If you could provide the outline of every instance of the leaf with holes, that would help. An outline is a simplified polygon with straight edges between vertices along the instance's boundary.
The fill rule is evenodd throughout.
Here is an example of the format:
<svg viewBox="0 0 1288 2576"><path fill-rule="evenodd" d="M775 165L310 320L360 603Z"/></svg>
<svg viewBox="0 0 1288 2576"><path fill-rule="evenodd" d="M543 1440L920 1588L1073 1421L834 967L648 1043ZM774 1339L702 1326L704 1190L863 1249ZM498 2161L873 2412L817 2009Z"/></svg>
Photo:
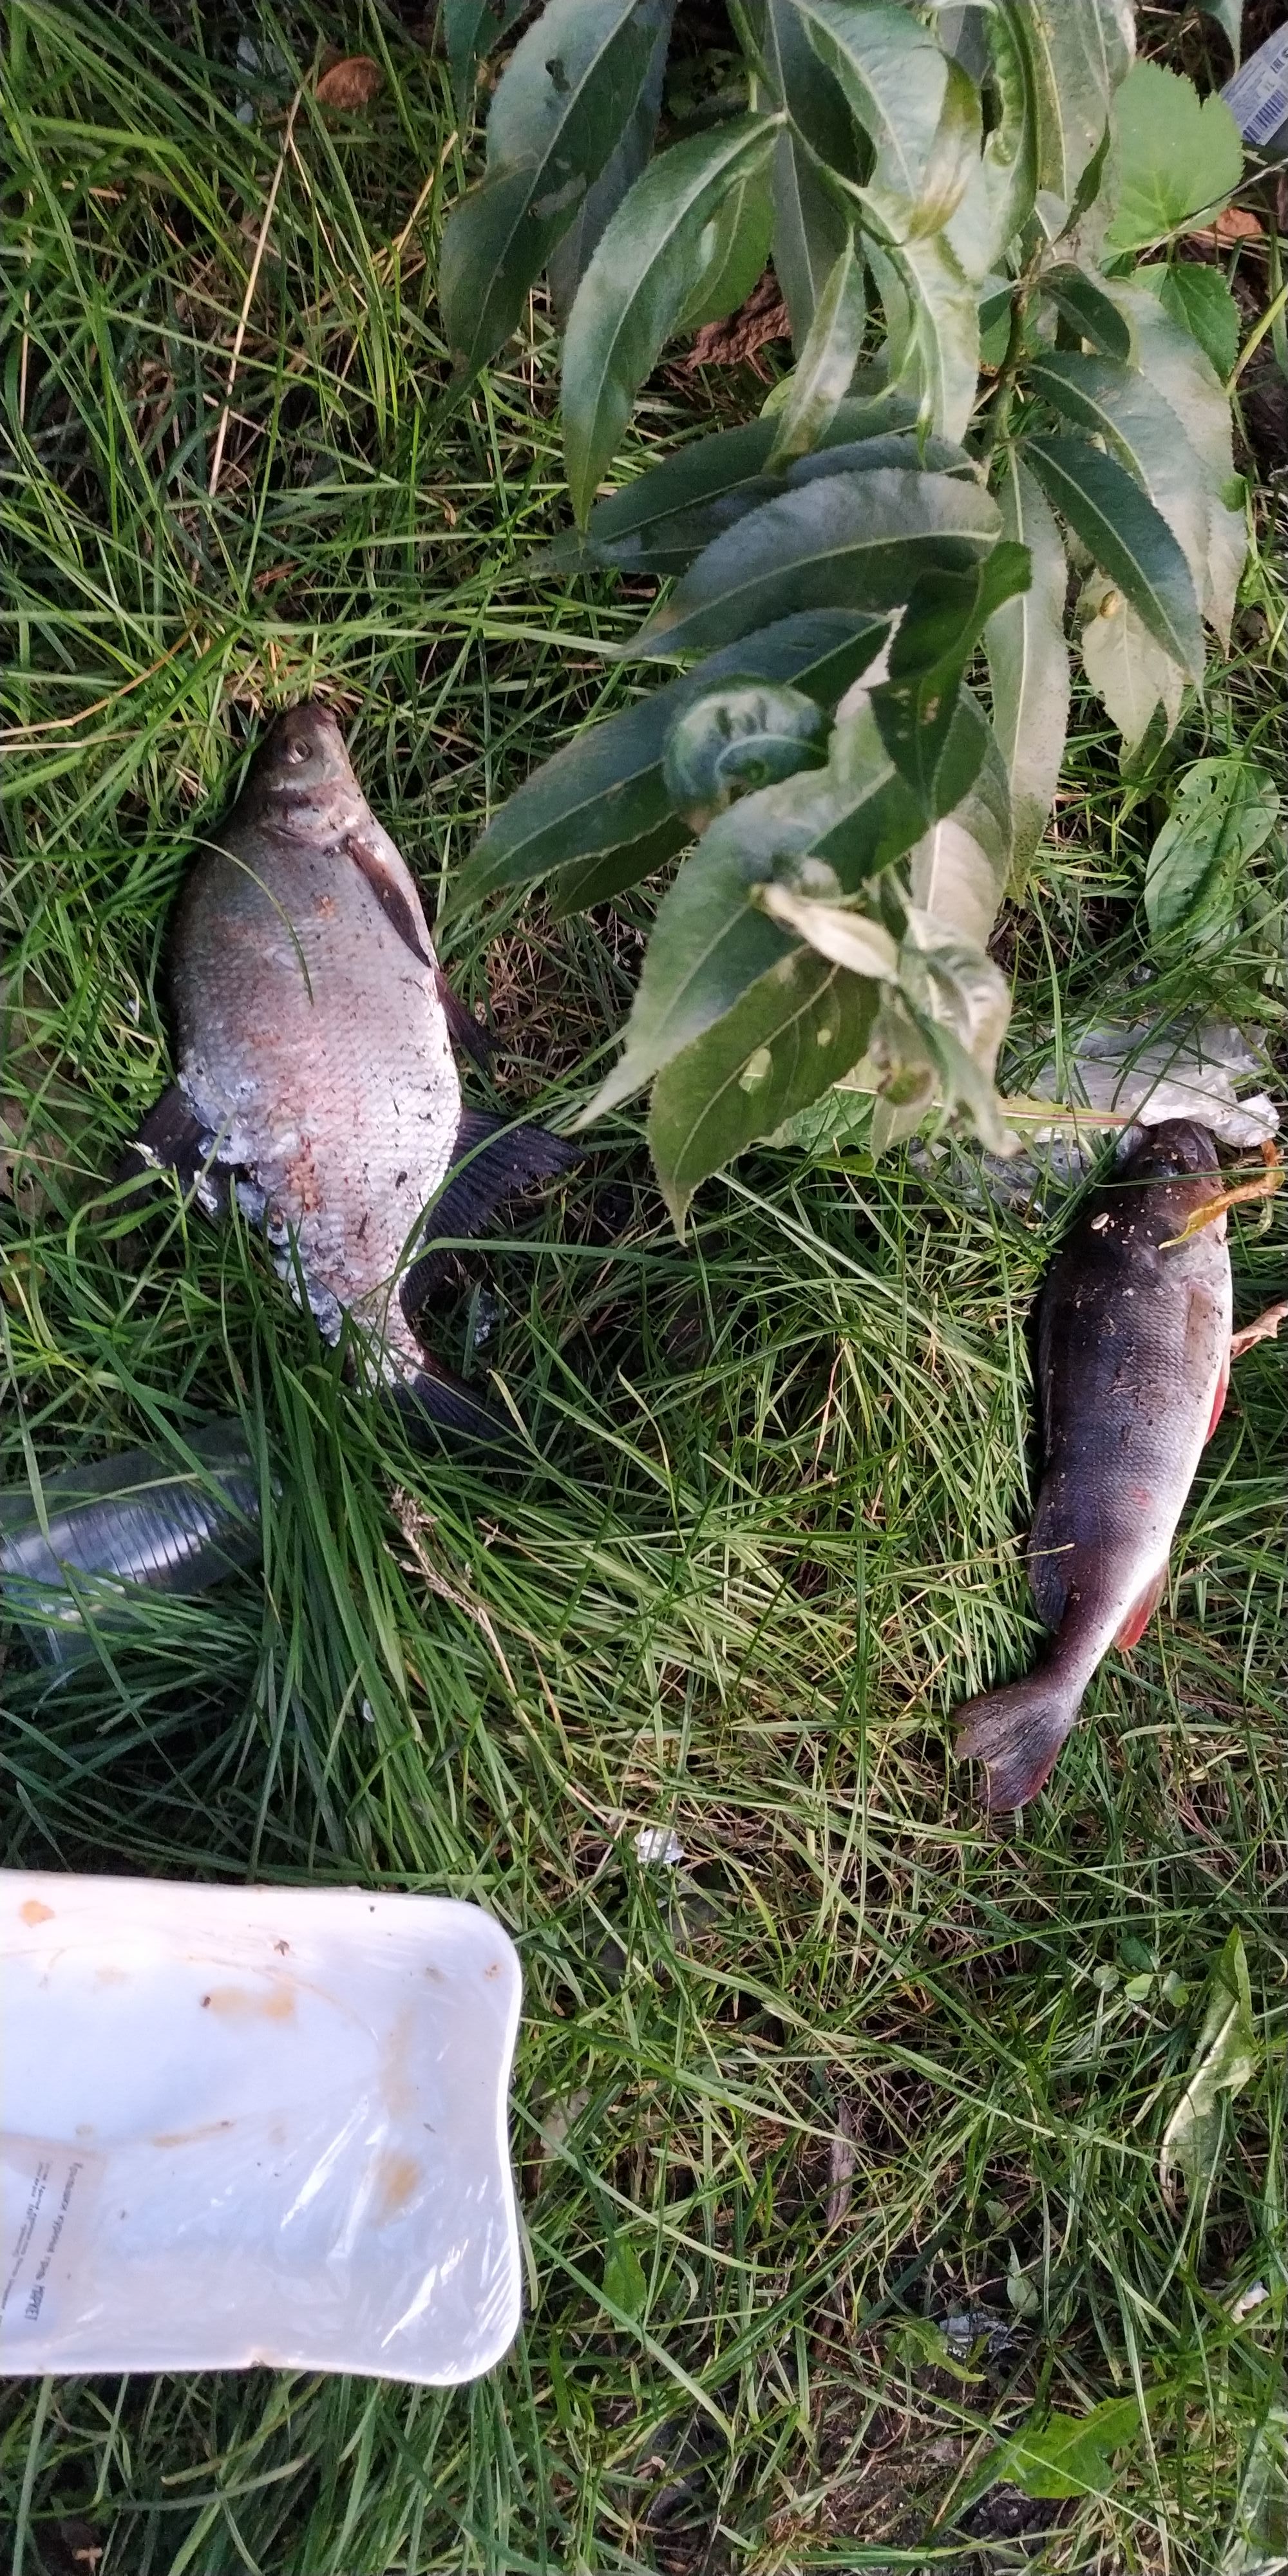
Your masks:
<svg viewBox="0 0 1288 2576"><path fill-rule="evenodd" d="M654 1087L647 1129L653 1160L677 1232L682 1233L694 1189L758 1138L767 1136L830 1089L863 1054L875 1012L877 987L799 944L743 992L735 1006L665 1068Z"/></svg>
<svg viewBox="0 0 1288 2576"><path fill-rule="evenodd" d="M695 264L703 234L727 195L766 164L775 138L775 122L755 114L732 118L711 132L672 146L651 163L610 220L578 290L565 341L562 377L565 443L569 488L577 517L584 525L601 476L616 452L635 395L692 296Z"/></svg>
<svg viewBox="0 0 1288 2576"><path fill-rule="evenodd" d="M996 505L976 484L943 474L887 469L868 473L839 473L807 483L760 507L709 546L647 623L638 642L644 652L691 650L713 645L803 607L841 604L875 612L902 603L922 570L966 571L993 547L999 524Z"/></svg>
<svg viewBox="0 0 1288 2576"><path fill-rule="evenodd" d="M488 119L486 178L450 213L442 239L439 290L447 338L467 376L477 372L519 325L529 290L615 148L649 73L666 0L547 0L547 6L516 46L494 94Z"/></svg>
<svg viewBox="0 0 1288 2576"><path fill-rule="evenodd" d="M1137 752L1160 714L1163 740L1174 730L1181 711L1187 675L1160 645L1116 584L1097 573L1085 584L1079 600L1079 643L1087 678L1123 737L1123 762Z"/></svg>
<svg viewBox="0 0 1288 2576"><path fill-rule="evenodd" d="M1197 598L1186 558L1164 519L1126 469L1084 439L1058 437L1029 439L1024 457L1047 495L1100 566L1122 590L1156 640L1197 680L1202 678L1205 657Z"/></svg>

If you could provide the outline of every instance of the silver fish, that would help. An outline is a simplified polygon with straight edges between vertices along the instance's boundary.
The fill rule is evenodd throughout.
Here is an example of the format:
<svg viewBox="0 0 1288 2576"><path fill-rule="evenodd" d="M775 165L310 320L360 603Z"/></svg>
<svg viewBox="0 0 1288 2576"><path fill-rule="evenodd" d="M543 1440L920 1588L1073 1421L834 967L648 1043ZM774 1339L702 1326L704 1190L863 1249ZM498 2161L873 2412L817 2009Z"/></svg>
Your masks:
<svg viewBox="0 0 1288 2576"><path fill-rule="evenodd" d="M429 1202L440 1238L473 1232L504 1192L563 1169L574 1156L557 1137L463 1110L452 1035L476 1048L483 1035L452 993L439 967L414 878L362 796L334 716L320 704L302 704L272 724L227 823L193 866L177 907L170 964L178 1078L141 1127L131 1168L176 1167L212 1213L227 1207L230 1184L251 1221L263 1224L283 1279L306 1296L325 1338L336 1341L346 1312L371 1335L386 1382L453 1428L493 1431L504 1426L427 1356L413 1323L446 1258L429 1250L407 1267L406 1254Z"/></svg>
<svg viewBox="0 0 1288 2576"><path fill-rule="evenodd" d="M1044 1437L1044 1467L1027 1559L1038 1614L1055 1636L1047 1659L1031 1677L980 1697L963 1709L958 1751L987 1765L986 1806L1011 1810L1027 1802L1044 1783L1075 1720L1086 1688L1110 1645L1134 1646L1162 1596L1173 1537L1205 1443L1220 1417L1230 1370L1232 1288L1224 1213L1186 1238L1183 1227L1224 1191L1214 1139L1204 1128L1179 1119L1154 1126L1089 1203L1047 1278L1039 1309L1038 1380Z"/></svg>

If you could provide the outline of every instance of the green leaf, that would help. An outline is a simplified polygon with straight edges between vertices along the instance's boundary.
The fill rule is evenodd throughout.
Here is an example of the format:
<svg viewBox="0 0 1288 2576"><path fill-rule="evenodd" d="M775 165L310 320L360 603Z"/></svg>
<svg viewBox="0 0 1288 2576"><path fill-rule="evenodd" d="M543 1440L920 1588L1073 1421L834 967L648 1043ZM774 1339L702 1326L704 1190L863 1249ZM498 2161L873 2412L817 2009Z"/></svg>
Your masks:
<svg viewBox="0 0 1288 2576"><path fill-rule="evenodd" d="M1029 547L1031 586L996 610L984 632L993 704L993 726L1009 774L1013 833L1012 868L1020 878L1043 839L1058 782L1068 724L1070 696L1069 659L1063 631L1067 568L1058 530L1039 485L1014 452L1007 460L998 496L1004 535Z"/></svg>
<svg viewBox="0 0 1288 2576"><path fill-rule="evenodd" d="M775 442L777 417L763 416L749 425L690 443L594 507L585 534L558 540L546 559L559 568L575 568L588 560L629 569L669 573L685 569L696 553L761 500L776 497L785 481L764 471ZM839 445L875 445L882 438L914 427L917 407L903 396L881 391L871 396L845 399L821 434L812 464Z"/></svg>
<svg viewBox="0 0 1288 2576"><path fill-rule="evenodd" d="M1050 298L1065 321L1103 357L1125 363L1131 356L1131 334L1127 323L1111 299L1087 272L1070 263L1063 263L1043 272L1039 281L1042 293Z"/></svg>
<svg viewBox="0 0 1288 2576"><path fill-rule="evenodd" d="M864 263L856 241L850 236L823 290L793 376L789 397L776 418L776 436L765 466L768 474L782 473L787 466L816 447L819 437L835 417L851 383L867 323Z"/></svg>
<svg viewBox="0 0 1288 2576"><path fill-rule="evenodd" d="M776 143L772 175L774 203L773 264L791 319L795 346L802 348L820 296L850 233L850 221L818 166L849 180L859 178L859 141L844 96L811 47L793 0L767 0L762 44L776 100L790 119Z"/></svg>
<svg viewBox="0 0 1288 2576"><path fill-rule="evenodd" d="M958 2517L995 2483L1004 2482L1039 2500L1073 2500L1110 2491L1112 2455L1132 2441L1140 2431L1141 2415L1137 2398L1107 2399L1080 2418L1053 2412L1040 2421L1032 2419L1003 2440L953 2502Z"/></svg>
<svg viewBox="0 0 1288 2576"><path fill-rule="evenodd" d="M772 120L750 114L730 119L711 132L675 145L652 161L609 222L579 288L564 344L563 401L568 482L576 516L584 524L601 476L615 453L636 393L690 298L702 234L726 195L767 160L776 133Z"/></svg>
<svg viewBox="0 0 1288 2576"><path fill-rule="evenodd" d="M975 287L962 270L945 233L913 237L900 244L868 245L868 258L882 298L890 336L892 383L905 384L918 401L919 413L945 437L959 440L965 433L977 397L980 357L980 312Z"/></svg>
<svg viewBox="0 0 1288 2576"><path fill-rule="evenodd" d="M1193 338L1222 382L1230 376L1237 360L1241 328L1239 309L1220 271L1204 263L1179 261L1138 267L1130 283L1156 296L1166 312Z"/></svg>
<svg viewBox="0 0 1288 2576"><path fill-rule="evenodd" d="M906 223L928 230L946 221L965 184L964 167L945 191L937 180L932 201L922 208L928 173L940 142L940 123L949 77L949 64L933 34L893 0L867 0L858 8L843 0L796 0L796 11L814 49L874 147L875 163L865 194L888 194ZM959 81L974 89L957 65L952 66Z"/></svg>
<svg viewBox="0 0 1288 2576"><path fill-rule="evenodd" d="M483 183L452 209L442 238L438 290L448 341L466 373L476 373L519 325L530 288L616 146L649 73L667 0L549 0L539 19L521 38L497 86L487 124L487 170Z"/></svg>
<svg viewBox="0 0 1288 2576"><path fill-rule="evenodd" d="M1133 67L1118 93L1115 140L1106 173L1105 190L1115 210L1106 238L1109 249L1134 251L1215 218L1243 177L1243 143L1233 114L1216 93L1201 100L1192 82L1152 61L1139 61Z"/></svg>
<svg viewBox="0 0 1288 2576"><path fill-rule="evenodd" d="M546 898L551 919L561 920L607 901L637 885L666 865L692 839L690 828L680 815L667 814L661 823L640 837L555 868L549 878Z"/></svg>
<svg viewBox="0 0 1288 2576"><path fill-rule="evenodd" d="M1057 507L1100 567L1116 582L1157 641L1198 681L1204 669L1204 646L1193 581L1182 550L1160 513L1124 468L1085 441L1069 437L1029 439L1024 456L1049 499Z"/></svg>
<svg viewBox="0 0 1288 2576"><path fill-rule="evenodd" d="M759 282L769 256L773 223L773 202L768 163L749 172L729 193L701 234L693 260L699 284L679 315L677 330L683 334L722 319L738 310Z"/></svg>
<svg viewBox="0 0 1288 2576"><path fill-rule="evenodd" d="M978 284L994 269L1031 214L1035 197L1037 124L1032 91L1033 62L1028 19L1017 25L1003 8L990 9L983 21L989 57L992 120L976 166L969 176L963 199L946 226L949 243L965 274Z"/></svg>
<svg viewBox="0 0 1288 2576"><path fill-rule="evenodd" d="M1168 818L1152 845L1143 896L1155 952L1164 953L1178 944L1197 948L1220 936L1234 918L1242 874L1276 828L1281 802L1271 775L1263 768L1236 755L1198 761L1186 772Z"/></svg>
<svg viewBox="0 0 1288 2576"><path fill-rule="evenodd" d="M780 927L791 931L824 958L854 974L878 981L897 982L899 970L899 947L889 930L854 907L795 891L773 880L754 889L757 903Z"/></svg>
<svg viewBox="0 0 1288 2576"><path fill-rule="evenodd" d="M1123 764L1139 751L1161 708L1164 740L1175 727L1181 712L1186 674L1156 640L1115 583L1098 573L1084 586L1079 603L1081 653L1088 680L1123 736Z"/></svg>
<svg viewBox="0 0 1288 2576"><path fill-rule="evenodd" d="M1133 474L1167 524L1185 556L1200 608L1206 594L1210 516L1203 468L1187 440L1182 423L1162 393L1138 370L1090 355L1052 351L1028 364L1027 384L1070 421L1103 437Z"/></svg>
<svg viewBox="0 0 1288 2576"><path fill-rule="evenodd" d="M647 1130L654 1164L677 1231L682 1234L688 1207L697 1186L758 1138L768 1135L827 1091L863 1053L875 1013L877 988L802 945L794 948L740 995L737 1005L666 1067L655 1085Z"/></svg>
<svg viewBox="0 0 1288 2576"><path fill-rule="evenodd" d="M1114 95L1132 63L1135 37L1134 14L1129 0L1017 0L997 0L1027 93L1036 144L1035 185L1072 206L1080 181L1102 143L1114 103Z"/></svg>
<svg viewBox="0 0 1288 2576"><path fill-rule="evenodd" d="M1130 282L1106 280L1106 289L1130 325L1136 366L1173 410L1199 466L1208 514L1206 579L1200 594L1200 607L1226 645L1248 538L1242 509L1231 505L1233 471L1231 404L1211 365L1191 335L1158 300Z"/></svg>
<svg viewBox="0 0 1288 2576"><path fill-rule="evenodd" d="M633 107L611 155L587 191L570 224L551 253L546 267L552 302L560 328L565 328L582 276L610 218L648 162L659 120L675 0L662 0L656 16L653 51Z"/></svg>
<svg viewBox="0 0 1288 2576"><path fill-rule="evenodd" d="M1230 1933L1212 1969L1206 1994L1204 2014L1184 2090L1166 2125L1160 2151L1160 2183L1166 2197L1173 2197L1175 2175L1182 2175L1192 2198L1203 2192L1215 2174L1221 2150L1223 2096L1233 2096L1250 2082L1260 2063L1261 2052L1255 2026L1248 1969L1241 1932L1236 1929Z"/></svg>
<svg viewBox="0 0 1288 2576"><path fill-rule="evenodd" d="M888 469L867 473L845 472L807 483L754 511L706 549L643 628L638 648L646 652L692 650L725 640L804 606L846 605L874 611L891 608L906 598L921 570L965 570L990 549L999 527L996 505L977 485L942 474Z"/></svg>
<svg viewBox="0 0 1288 2576"><path fill-rule="evenodd" d="M1231 48L1234 70L1240 68L1242 43L1242 24L1244 0L1196 0L1202 13L1212 18L1222 29Z"/></svg>
<svg viewBox="0 0 1288 2576"><path fill-rule="evenodd" d="M620 2237L614 2240L604 2265L603 2295L606 2306L618 2315L634 2320L642 2316L647 2304L647 2281L639 2256L628 2239Z"/></svg>
<svg viewBox="0 0 1288 2576"><path fill-rule="evenodd" d="M439 29L441 42L449 63L453 91L459 110L467 109L472 96L477 64L497 46L524 12L528 0L443 0Z"/></svg>
<svg viewBox="0 0 1288 2576"><path fill-rule="evenodd" d="M888 679L872 691L872 707L883 742L900 773L916 793L928 822L949 811L971 782L957 760L944 761L956 706L957 686L979 638L995 609L1028 587L1031 572L1027 547L1003 538L985 559L961 574L931 573L919 578L894 638L888 658Z"/></svg>
<svg viewBox="0 0 1288 2576"><path fill-rule="evenodd" d="M666 745L663 778L672 804L698 832L739 797L825 763L829 719L809 696L791 687L747 681L701 695L675 722Z"/></svg>
<svg viewBox="0 0 1288 2576"><path fill-rule="evenodd" d="M1219 2566L1218 2576L1281 2576L1288 2563L1288 2400L1281 2394L1274 2398L1250 2445L1242 2473L1236 2510Z"/></svg>
<svg viewBox="0 0 1288 2576"><path fill-rule="evenodd" d="M912 848L908 878L913 905L976 950L985 950L1007 884L1012 839L1010 807L1005 769L997 743L990 730L985 736L983 758L971 787L949 812L939 818Z"/></svg>
<svg viewBox="0 0 1288 2576"><path fill-rule="evenodd" d="M784 621L710 658L700 667L582 733L545 763L500 810L466 864L452 898L453 911L503 886L526 883L567 862L594 860L629 846L643 852L638 871L620 877L586 900L598 900L632 882L690 836L674 815L662 773L666 740L679 715L727 676L793 684L822 706L833 705L875 655L885 630L884 620L838 611L820 611ZM651 836L669 831L674 837L652 851Z"/></svg>
<svg viewBox="0 0 1288 2576"><path fill-rule="evenodd" d="M947 1113L963 1108L988 1149L1004 1154L1014 1150L1014 1143L1005 1126L994 1087L996 1061L1009 1018L1010 998L1007 982L989 958L934 917L912 908L900 952L900 980L903 1002L912 1017L936 1071L939 1103Z"/></svg>

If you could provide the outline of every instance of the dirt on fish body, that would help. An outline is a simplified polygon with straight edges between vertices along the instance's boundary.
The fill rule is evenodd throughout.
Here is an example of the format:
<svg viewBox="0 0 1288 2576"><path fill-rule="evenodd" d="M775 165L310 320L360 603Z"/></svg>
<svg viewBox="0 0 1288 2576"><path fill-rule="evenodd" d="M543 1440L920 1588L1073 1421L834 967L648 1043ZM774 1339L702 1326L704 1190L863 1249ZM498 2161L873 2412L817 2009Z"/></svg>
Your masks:
<svg viewBox="0 0 1288 2576"><path fill-rule="evenodd" d="M1032 1677L985 1695L965 1707L958 1751L987 1765L987 1806L1012 1810L1029 1800L1047 1779L1093 1675L1110 1646L1135 1644L1162 1595L1172 1539L1204 1446L1220 1415L1228 1380L1232 1293L1224 1214L1182 1240L1186 1222L1224 1192L1214 1137L1197 1124L1168 1120L1150 1130L1087 1206L1048 1276L1039 1307L1038 1378L1045 1460L1027 1560L1039 1616L1055 1634L1048 1658Z"/></svg>
<svg viewBox="0 0 1288 2576"><path fill-rule="evenodd" d="M456 1428L488 1428L486 1410L428 1360L412 1323L443 1261L430 1253L408 1264L423 1212L432 1200L437 1235L471 1233L503 1192L563 1168L573 1155L556 1137L464 1111L452 1037L476 1046L483 1035L449 989L438 965L416 884L398 849L367 806L330 710L308 703L276 720L258 751L235 808L194 865L177 905L170 963L178 1079L145 1121L134 1151L135 1167L172 1166L193 1183L211 1213L227 1207L230 1185L249 1218L263 1224L283 1278L307 1299L326 1338L337 1340L345 1312L372 1333L384 1377Z"/></svg>

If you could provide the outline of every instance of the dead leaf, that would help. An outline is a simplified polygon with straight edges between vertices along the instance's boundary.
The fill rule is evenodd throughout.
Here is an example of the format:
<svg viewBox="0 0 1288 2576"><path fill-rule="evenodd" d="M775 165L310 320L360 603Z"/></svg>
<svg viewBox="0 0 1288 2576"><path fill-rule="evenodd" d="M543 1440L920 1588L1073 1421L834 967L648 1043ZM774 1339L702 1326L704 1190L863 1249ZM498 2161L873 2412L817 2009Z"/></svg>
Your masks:
<svg viewBox="0 0 1288 2576"><path fill-rule="evenodd" d="M1279 1326L1288 1316L1288 1300L1268 1307L1253 1321L1232 1335L1230 1354L1232 1360L1239 1358L1249 1349L1264 1340L1277 1338Z"/></svg>
<svg viewBox="0 0 1288 2576"><path fill-rule="evenodd" d="M1248 1968L1241 1933L1234 1929L1214 1963L1206 1992L1204 2013L1185 2086L1164 2130L1159 2159L1160 2186L1169 2206L1175 2206L1175 2177L1179 2171L1192 2198L1206 2188L1216 2171L1222 2145L1222 2095L1235 2096L1255 2075L1262 2055L1255 2027Z"/></svg>
<svg viewBox="0 0 1288 2576"><path fill-rule="evenodd" d="M790 320L773 272L767 271L739 311L727 319L705 325L697 332L691 350L666 371L677 378L687 377L704 365L729 366L754 357L761 347L770 342L790 337Z"/></svg>
<svg viewBox="0 0 1288 2576"><path fill-rule="evenodd" d="M333 61L319 76L316 92L318 102L324 106L345 112L357 110L374 98L384 86L384 74L379 64L368 55L358 55Z"/></svg>
<svg viewBox="0 0 1288 2576"><path fill-rule="evenodd" d="M1265 237L1265 224L1250 208L1231 206L1223 210L1212 225L1189 234L1185 238L1226 247L1236 242Z"/></svg>

